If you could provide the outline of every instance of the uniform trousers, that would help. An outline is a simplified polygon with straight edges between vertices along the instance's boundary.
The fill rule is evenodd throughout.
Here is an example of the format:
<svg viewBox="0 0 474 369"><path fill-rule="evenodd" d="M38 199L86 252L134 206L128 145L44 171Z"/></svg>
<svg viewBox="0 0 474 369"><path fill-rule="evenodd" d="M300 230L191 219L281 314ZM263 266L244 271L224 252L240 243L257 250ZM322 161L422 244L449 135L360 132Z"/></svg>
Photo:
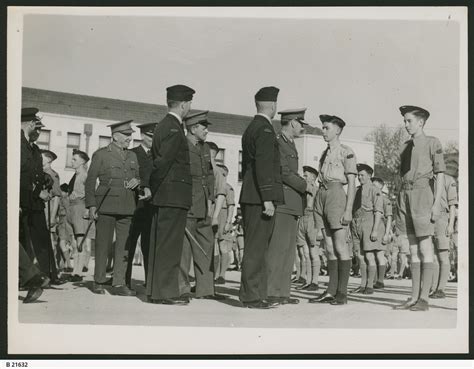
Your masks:
<svg viewBox="0 0 474 369"><path fill-rule="evenodd" d="M266 268L267 264L266 260L270 241L274 229L275 221L275 216L269 217L263 214L263 206L260 204L241 204L242 211L244 234L245 251L243 257L242 265L241 284L239 297L242 302L249 302L267 299L267 273Z"/></svg>
<svg viewBox="0 0 474 369"><path fill-rule="evenodd" d="M128 254L126 246L129 235L132 217L131 215L99 214L97 221L96 228L95 259L94 279L96 283L104 283L106 280L106 274L108 251L112 245L114 232L115 230L116 238L114 252L114 258L113 277L112 286L125 285L125 276L127 265Z"/></svg>
<svg viewBox="0 0 474 369"><path fill-rule="evenodd" d="M268 252L267 263L267 276L268 296L273 297L290 297L291 279L291 274L293 269L296 249L297 219L295 215L280 213L274 214L275 220L274 230L271 236Z"/></svg>
<svg viewBox="0 0 474 369"><path fill-rule="evenodd" d="M35 210L29 212L28 219L28 226L34 251L34 253L39 265L39 270L53 279L57 278L58 274L54 258L50 234L47 224L45 214L43 210Z"/></svg>
<svg viewBox="0 0 474 369"><path fill-rule="evenodd" d="M214 247L214 235L211 224L210 219L187 218L186 225L186 231L183 244L183 248L180 271L180 294L190 293L190 285L188 276L189 274L191 259L192 258L194 266L194 272L196 280L196 297L214 295L214 273L212 269L212 258ZM199 246L203 249L202 251Z"/></svg>
<svg viewBox="0 0 474 369"><path fill-rule="evenodd" d="M23 286L35 276L40 274L40 270L33 263L28 254L25 250L22 244L20 242L19 247L19 281L21 286Z"/></svg>
<svg viewBox="0 0 474 369"><path fill-rule="evenodd" d="M130 238L128 242L128 261L126 275L126 282L129 286L131 282L133 260L136 250L138 239L140 236L140 245L143 256L144 267L145 271L145 282L147 277L148 263L148 257L150 240L151 222L152 224L153 210L152 205L146 203L144 206L136 209L132 221L130 232Z"/></svg>
<svg viewBox="0 0 474 369"><path fill-rule="evenodd" d="M153 299L165 299L176 298L180 296L179 283L179 276L185 229L188 209L172 207L161 207L153 206L153 216L151 228L147 283L147 295Z"/></svg>

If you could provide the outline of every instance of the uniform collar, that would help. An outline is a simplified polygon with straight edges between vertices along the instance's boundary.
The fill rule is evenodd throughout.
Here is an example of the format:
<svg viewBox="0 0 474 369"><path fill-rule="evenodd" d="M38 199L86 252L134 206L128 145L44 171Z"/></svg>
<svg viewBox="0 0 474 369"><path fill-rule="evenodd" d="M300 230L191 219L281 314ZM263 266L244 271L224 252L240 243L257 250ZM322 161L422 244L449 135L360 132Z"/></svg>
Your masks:
<svg viewBox="0 0 474 369"><path fill-rule="evenodd" d="M178 120L181 125L183 124L182 118L177 114L173 112L170 111L167 113L173 116Z"/></svg>
<svg viewBox="0 0 474 369"><path fill-rule="evenodd" d="M295 142L293 141L295 140L291 138L286 136L285 132L282 130L280 133L280 134L285 141L291 143Z"/></svg>
<svg viewBox="0 0 474 369"><path fill-rule="evenodd" d="M426 136L423 131L423 133L416 137L412 137L411 142L412 140L413 145L415 146L425 140Z"/></svg>
<svg viewBox="0 0 474 369"><path fill-rule="evenodd" d="M151 151L151 148L147 148L142 144L140 144L140 145L145 152L145 153L149 153L147 152Z"/></svg>
<svg viewBox="0 0 474 369"><path fill-rule="evenodd" d="M272 121L271 120L266 114L262 113L257 113L256 115L258 116L262 116L263 117L272 125Z"/></svg>
<svg viewBox="0 0 474 369"><path fill-rule="evenodd" d="M337 139L332 142L333 143L328 143L328 146L329 150L333 150L339 148L341 144L339 140Z"/></svg>

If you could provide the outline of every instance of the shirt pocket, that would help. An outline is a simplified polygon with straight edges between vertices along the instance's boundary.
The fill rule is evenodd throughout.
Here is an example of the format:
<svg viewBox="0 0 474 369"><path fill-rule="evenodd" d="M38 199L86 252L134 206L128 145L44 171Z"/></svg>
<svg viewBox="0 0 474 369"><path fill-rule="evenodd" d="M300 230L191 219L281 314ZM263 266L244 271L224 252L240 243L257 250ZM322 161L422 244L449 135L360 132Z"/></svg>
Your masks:
<svg viewBox="0 0 474 369"><path fill-rule="evenodd" d="M119 179L123 178L124 171L122 167L122 166L117 165L114 164L110 165L109 170L110 178Z"/></svg>

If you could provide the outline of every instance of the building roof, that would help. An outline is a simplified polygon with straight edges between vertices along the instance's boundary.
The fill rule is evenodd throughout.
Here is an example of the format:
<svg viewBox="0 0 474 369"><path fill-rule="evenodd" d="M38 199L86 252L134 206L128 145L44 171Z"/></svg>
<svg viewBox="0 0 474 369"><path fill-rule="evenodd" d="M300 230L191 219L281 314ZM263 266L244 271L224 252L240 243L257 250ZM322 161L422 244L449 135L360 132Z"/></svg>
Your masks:
<svg viewBox="0 0 474 369"><path fill-rule="evenodd" d="M113 121L121 121L131 119L138 124L159 121L166 115L167 111L166 105L162 105L115 99L69 93L25 87L22 87L22 107L27 107L32 106L36 107L42 112L64 115L76 116ZM213 124L211 127L212 132L238 135L242 135L246 128L252 117L243 115L232 114L210 111L208 117ZM309 127L305 132L309 134L322 135L322 131L318 128ZM279 130L280 126L278 121L274 121L275 129ZM204 110L204 109L194 109L193 111Z"/></svg>

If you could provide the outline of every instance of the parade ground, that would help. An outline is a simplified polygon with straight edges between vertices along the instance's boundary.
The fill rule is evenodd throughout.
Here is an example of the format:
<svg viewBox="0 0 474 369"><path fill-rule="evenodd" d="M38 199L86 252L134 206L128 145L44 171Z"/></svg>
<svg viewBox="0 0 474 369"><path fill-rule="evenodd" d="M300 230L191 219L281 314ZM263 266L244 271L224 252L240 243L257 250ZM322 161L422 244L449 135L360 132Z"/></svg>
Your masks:
<svg viewBox="0 0 474 369"><path fill-rule="evenodd" d="M46 290L37 302L30 304L23 304L19 301L19 319L21 323L155 326L226 327L299 328L455 328L457 316L457 283L448 283L445 299L430 299L430 310L426 312L417 312L394 310L393 307L405 301L410 295L411 280L386 280L384 290L378 290L372 295L353 294L349 296L348 304L343 306L332 306L328 304L309 304L309 299L324 291L328 281L328 276L320 277L320 290L316 292L304 292L293 289L292 296L300 299L299 305L286 305L267 310L258 310L243 308L238 299L240 272L234 271L227 272L227 284L216 286L216 291L229 297L223 301L199 300L193 299L188 306L170 306L147 303L143 281L143 268L135 265L133 273L134 278L132 285L137 291L137 297L126 297L114 296L109 293L111 286L105 295L96 295L91 292L92 278L90 274L80 283L69 283ZM349 290L356 288L360 282L359 278L350 277ZM27 295L25 291L19 294L20 301ZM93 270L93 260L91 260L90 270Z"/></svg>

